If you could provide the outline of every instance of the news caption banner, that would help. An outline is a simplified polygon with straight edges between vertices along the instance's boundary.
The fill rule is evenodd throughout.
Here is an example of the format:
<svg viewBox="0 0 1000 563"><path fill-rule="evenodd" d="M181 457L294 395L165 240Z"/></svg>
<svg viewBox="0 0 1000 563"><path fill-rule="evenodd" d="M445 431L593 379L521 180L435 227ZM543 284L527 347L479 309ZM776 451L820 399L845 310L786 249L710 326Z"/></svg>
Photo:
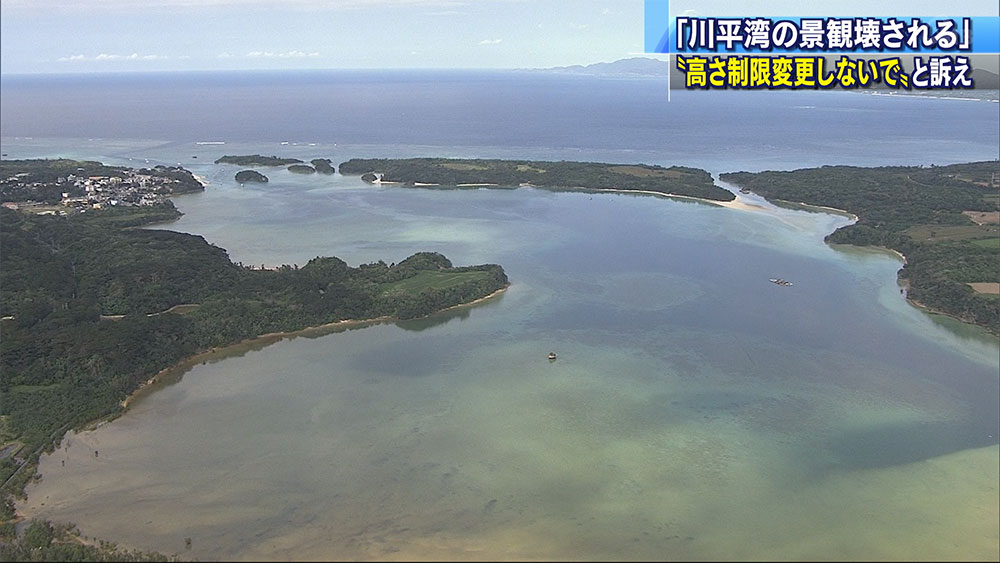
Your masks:
<svg viewBox="0 0 1000 563"><path fill-rule="evenodd" d="M645 52L670 54L684 78L685 89L851 89L877 86L899 90L968 89L976 88L970 54L1000 54L1000 17L862 17L844 18L822 17L767 18L763 17L718 17L670 16L667 0L645 0Z"/></svg>

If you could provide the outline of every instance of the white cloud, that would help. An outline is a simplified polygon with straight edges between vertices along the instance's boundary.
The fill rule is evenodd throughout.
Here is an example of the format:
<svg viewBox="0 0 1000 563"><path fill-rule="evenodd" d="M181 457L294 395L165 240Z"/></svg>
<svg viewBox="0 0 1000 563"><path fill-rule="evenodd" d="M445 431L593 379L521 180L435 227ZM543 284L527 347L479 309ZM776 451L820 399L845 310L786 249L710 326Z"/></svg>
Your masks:
<svg viewBox="0 0 1000 563"><path fill-rule="evenodd" d="M329 10L360 10L383 7L396 8L406 8L411 7L422 8L451 9L466 6L466 0L4 0L2 4L3 11L42 13L51 10L79 12L104 12L135 11L161 8L169 9L228 7L260 7L278 9L303 9L312 11Z"/></svg>
<svg viewBox="0 0 1000 563"><path fill-rule="evenodd" d="M590 26L587 24L570 23L568 24L571 29L578 30L584 30L588 28Z"/></svg>
<svg viewBox="0 0 1000 563"><path fill-rule="evenodd" d="M281 52L261 51L254 51L248 52L246 56L250 58L278 58L282 59L289 58L313 58L321 56L319 52L307 52L296 50L292 50L290 51Z"/></svg>
<svg viewBox="0 0 1000 563"><path fill-rule="evenodd" d="M224 52L217 55L217 58L222 59L226 59L234 57L234 55L228 52Z"/></svg>
<svg viewBox="0 0 1000 563"><path fill-rule="evenodd" d="M74 62L97 61L101 62L114 61L143 61L166 60L171 58L165 55L151 54L140 54L135 52L128 55L110 53L101 53L95 56L91 57L81 54L66 56L55 59L60 62Z"/></svg>
<svg viewBox="0 0 1000 563"><path fill-rule="evenodd" d="M479 45L494 45L498 44L502 42L502 39L496 38L498 39L484 39L479 42Z"/></svg>

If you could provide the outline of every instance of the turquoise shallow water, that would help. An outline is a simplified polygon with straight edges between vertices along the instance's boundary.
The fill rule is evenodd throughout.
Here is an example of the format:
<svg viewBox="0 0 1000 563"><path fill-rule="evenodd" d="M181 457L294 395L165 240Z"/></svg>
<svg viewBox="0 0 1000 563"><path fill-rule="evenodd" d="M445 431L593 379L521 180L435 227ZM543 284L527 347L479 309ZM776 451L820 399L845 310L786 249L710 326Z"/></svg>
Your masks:
<svg viewBox="0 0 1000 563"><path fill-rule="evenodd" d="M85 533L114 538L130 545L207 559L386 558L883 558L948 557L987 558L997 550L997 343L989 337L952 331L903 302L894 282L900 260L886 253L827 247L821 237L848 219L827 214L777 209L745 211L654 197L560 193L532 189L444 191L370 187L353 178L270 173L270 185L242 188L231 181L232 167L185 163L212 183L205 192L176 199L185 217L164 227L201 234L244 263L303 263L315 255L336 254L354 264L379 258L394 262L418 250L440 250L458 264L499 262L514 283L505 295L483 305L427 320L289 340L199 367L134 405L127 415L94 431L75 435L42 464L43 481L31 488L24 512L79 522ZM767 282L776 275L796 282L787 289ZM137 152L157 158L157 147Z"/></svg>
<svg viewBox="0 0 1000 563"><path fill-rule="evenodd" d="M132 165L182 163L211 182L206 192L175 199L185 216L163 227L202 235L241 262L273 266L333 254L350 262L397 261L421 249L443 252L457 264L500 262L514 283L504 295L481 305L429 319L292 339L199 365L134 404L126 415L93 431L71 435L43 464L22 512L78 523L85 534L198 559L995 559L998 552L1000 350L994 337L918 311L903 300L895 281L900 259L884 252L828 247L821 239L848 219L835 215L772 208L750 212L657 197L549 192L535 189L438 191L366 186L355 178L294 175L275 169L269 185L241 188L231 179L237 168L210 164L221 154L275 154L302 158L442 155L685 164L720 172L837 163L862 165L940 163L996 157L1000 116L995 104L831 95L676 96L667 110L656 82L449 77L379 77L270 87L265 80L170 85L140 77L81 84L88 95L63 104L71 89L4 83L3 151L11 157L68 156ZM792 288L770 284L772 276L794 281Z"/></svg>

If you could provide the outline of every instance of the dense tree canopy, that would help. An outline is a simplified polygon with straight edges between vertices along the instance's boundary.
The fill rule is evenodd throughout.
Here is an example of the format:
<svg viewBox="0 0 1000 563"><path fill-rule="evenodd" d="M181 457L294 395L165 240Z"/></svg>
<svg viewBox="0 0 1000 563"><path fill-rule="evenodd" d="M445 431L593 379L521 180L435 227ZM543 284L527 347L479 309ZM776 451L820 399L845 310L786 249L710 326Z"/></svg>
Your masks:
<svg viewBox="0 0 1000 563"><path fill-rule="evenodd" d="M301 159L291 158L285 158L274 156L266 156L255 154L253 155L226 155L219 158L214 162L217 164L233 164L243 166L283 166L293 164L302 163Z"/></svg>

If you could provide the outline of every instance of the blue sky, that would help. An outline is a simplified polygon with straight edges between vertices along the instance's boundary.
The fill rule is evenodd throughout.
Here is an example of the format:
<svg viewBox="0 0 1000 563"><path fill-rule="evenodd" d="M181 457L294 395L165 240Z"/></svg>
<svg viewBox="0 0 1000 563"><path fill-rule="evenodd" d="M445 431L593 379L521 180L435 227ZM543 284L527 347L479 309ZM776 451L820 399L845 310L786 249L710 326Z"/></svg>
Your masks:
<svg viewBox="0 0 1000 563"><path fill-rule="evenodd" d="M0 4L0 70L3 74L172 70L353 68L507 68L544 67L610 61L639 54L643 44L643 0L78 0L3 0ZM997 1L902 1L821 3L815 0L737 1L731 0L671 1L671 12L710 16L998 16Z"/></svg>

